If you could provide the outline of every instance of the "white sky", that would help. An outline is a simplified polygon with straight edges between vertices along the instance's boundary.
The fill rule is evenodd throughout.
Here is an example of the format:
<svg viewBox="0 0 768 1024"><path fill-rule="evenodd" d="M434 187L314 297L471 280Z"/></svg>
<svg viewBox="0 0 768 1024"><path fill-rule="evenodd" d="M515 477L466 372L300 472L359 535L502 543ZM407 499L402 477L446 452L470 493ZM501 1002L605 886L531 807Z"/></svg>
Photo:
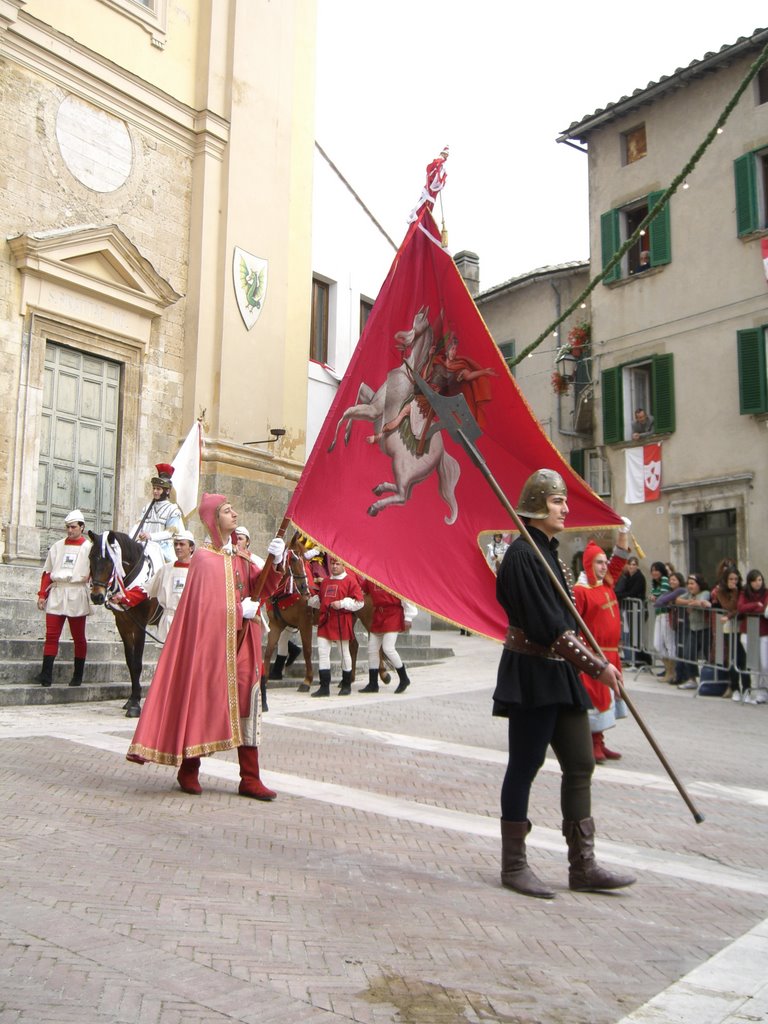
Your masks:
<svg viewBox="0 0 768 1024"><path fill-rule="evenodd" d="M318 0L316 122L315 137L398 245L404 235L406 218L422 188L426 164L448 143L451 151L443 202L451 252L469 249L480 254L481 289L540 266L588 258L587 157L554 141L571 123L759 28L768 27L766 0L733 0L704 6L669 0L616 5L551 0L547 3L513 0Z"/></svg>

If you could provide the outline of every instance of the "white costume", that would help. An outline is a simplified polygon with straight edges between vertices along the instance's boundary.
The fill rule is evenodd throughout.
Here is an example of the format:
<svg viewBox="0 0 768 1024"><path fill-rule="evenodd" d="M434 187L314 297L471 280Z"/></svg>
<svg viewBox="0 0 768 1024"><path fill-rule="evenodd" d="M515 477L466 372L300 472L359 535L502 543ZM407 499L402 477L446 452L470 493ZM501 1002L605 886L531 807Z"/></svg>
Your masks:
<svg viewBox="0 0 768 1024"><path fill-rule="evenodd" d="M151 508L149 503L143 508L139 521L130 529L130 535L136 538L139 522L143 519L146 512L150 509L140 530L149 534L151 538L150 543L159 544L165 563L171 563L176 559L173 547L173 539L181 531L185 529L181 510L177 504L167 499L159 499Z"/></svg>
<svg viewBox="0 0 768 1024"><path fill-rule="evenodd" d="M65 538L55 542L49 550L43 571L50 576L50 589L48 590L45 610L47 614L78 618L91 614L92 606L90 601L89 582L90 577L89 556L92 544L87 538L84 543L68 543Z"/></svg>
<svg viewBox="0 0 768 1024"><path fill-rule="evenodd" d="M498 573L501 563L509 545L503 539L499 541L492 540L486 547L486 559L490 568L494 573Z"/></svg>
<svg viewBox="0 0 768 1024"><path fill-rule="evenodd" d="M162 614L157 626L157 638L161 641L165 641L172 623L175 612L179 604L186 581L190 563L175 563L165 565L153 576L143 588L149 598L156 598L162 608Z"/></svg>

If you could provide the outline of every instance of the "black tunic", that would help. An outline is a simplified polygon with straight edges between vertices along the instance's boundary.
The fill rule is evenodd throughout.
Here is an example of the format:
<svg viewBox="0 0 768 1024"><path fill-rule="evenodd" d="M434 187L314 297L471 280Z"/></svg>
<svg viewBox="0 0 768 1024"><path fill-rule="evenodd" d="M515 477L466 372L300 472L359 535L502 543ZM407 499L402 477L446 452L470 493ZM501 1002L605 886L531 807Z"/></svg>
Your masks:
<svg viewBox="0 0 768 1024"><path fill-rule="evenodd" d="M507 614L510 625L522 629L528 640L548 648L567 630L577 631L576 623L557 592L540 560L527 541L520 536L507 550L497 577L497 598ZM557 704L589 709L592 705L574 666L567 662L518 653L505 648L502 653L493 700L493 715L508 717L508 706L515 705L531 708ZM568 587L557 554L559 542L530 525L529 532L536 545L567 591Z"/></svg>

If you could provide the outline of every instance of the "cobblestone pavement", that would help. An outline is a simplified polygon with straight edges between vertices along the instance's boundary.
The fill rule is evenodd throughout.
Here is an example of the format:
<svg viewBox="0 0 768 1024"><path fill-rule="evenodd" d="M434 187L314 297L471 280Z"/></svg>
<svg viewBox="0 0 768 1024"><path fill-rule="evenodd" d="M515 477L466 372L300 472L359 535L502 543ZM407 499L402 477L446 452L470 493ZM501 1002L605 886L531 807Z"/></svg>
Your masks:
<svg viewBox="0 0 768 1024"><path fill-rule="evenodd" d="M768 1020L768 793L765 758L768 706L746 706L678 691L647 675L627 680L635 701L707 821L697 826L633 720L621 721L609 739L625 758L595 771L594 804L600 859L636 870L638 885L619 893L599 895L569 893L559 815L557 766L548 762L534 786L530 854L536 870L558 890L554 901L528 900L499 886L498 796L505 763L505 722L489 717L498 646L481 639L442 633L455 644L454 660L413 670L410 690L316 700L289 690L272 690L260 754L265 778L280 794L270 805L237 797L237 760L228 754L203 761L201 798L179 792L171 769L124 761L133 726L117 703L0 709L0 886L0 1023L183 1024L342 1022L453 1024L494 1021L521 1024L717 1024Z"/></svg>

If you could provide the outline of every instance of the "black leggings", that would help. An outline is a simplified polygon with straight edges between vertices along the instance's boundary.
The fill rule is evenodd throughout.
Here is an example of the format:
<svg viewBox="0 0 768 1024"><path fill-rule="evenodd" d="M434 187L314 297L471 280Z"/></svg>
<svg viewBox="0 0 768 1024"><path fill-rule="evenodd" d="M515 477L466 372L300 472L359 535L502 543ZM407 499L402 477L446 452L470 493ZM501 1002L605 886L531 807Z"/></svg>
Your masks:
<svg viewBox="0 0 768 1024"><path fill-rule="evenodd" d="M591 816L591 779L595 765L589 721L585 710L559 705L551 705L532 709L512 706L509 710L509 760L501 792L501 816L503 820L518 822L527 820L529 797L532 784L545 759L547 748L550 744L562 769L561 788L561 807L563 819L567 821L579 821Z"/></svg>

